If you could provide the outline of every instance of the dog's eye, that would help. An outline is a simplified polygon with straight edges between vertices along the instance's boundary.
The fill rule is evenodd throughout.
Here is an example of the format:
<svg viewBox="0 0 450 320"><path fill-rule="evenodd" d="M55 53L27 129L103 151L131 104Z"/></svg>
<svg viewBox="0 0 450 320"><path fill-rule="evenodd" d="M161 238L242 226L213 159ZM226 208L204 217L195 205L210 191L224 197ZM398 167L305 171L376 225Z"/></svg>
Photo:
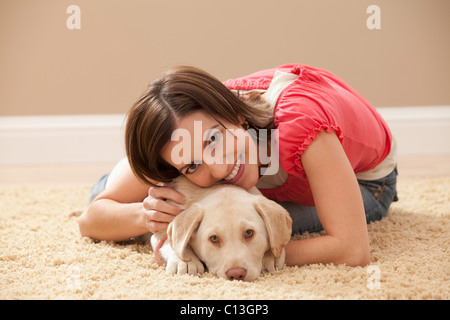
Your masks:
<svg viewBox="0 0 450 320"><path fill-rule="evenodd" d="M220 241L218 236L214 235L211 235L213 236L209 236L211 237L209 238L212 243L214 244L218 244L219 242Z"/></svg>
<svg viewBox="0 0 450 320"><path fill-rule="evenodd" d="M246 230L244 233L246 239L247 237L247 239L252 237L254 233L254 231L250 229Z"/></svg>

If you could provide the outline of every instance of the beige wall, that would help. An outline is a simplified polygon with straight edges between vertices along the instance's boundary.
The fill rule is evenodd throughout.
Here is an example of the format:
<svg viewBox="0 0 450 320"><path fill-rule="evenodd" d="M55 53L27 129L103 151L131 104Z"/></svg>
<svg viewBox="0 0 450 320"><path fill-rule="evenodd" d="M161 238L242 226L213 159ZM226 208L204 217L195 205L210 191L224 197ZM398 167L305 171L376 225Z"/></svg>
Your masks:
<svg viewBox="0 0 450 320"><path fill-rule="evenodd" d="M146 84L170 65L187 64L203 68L223 80L285 63L302 63L331 70L353 86L376 106L450 105L450 1L446 0L277 0L146 0L68 0L0 0L0 115L31 115L125 113L145 88ZM76 3L81 9L81 30L70 30L66 27L67 7ZM376 3L381 9L381 30L370 30L366 27L367 7Z"/></svg>

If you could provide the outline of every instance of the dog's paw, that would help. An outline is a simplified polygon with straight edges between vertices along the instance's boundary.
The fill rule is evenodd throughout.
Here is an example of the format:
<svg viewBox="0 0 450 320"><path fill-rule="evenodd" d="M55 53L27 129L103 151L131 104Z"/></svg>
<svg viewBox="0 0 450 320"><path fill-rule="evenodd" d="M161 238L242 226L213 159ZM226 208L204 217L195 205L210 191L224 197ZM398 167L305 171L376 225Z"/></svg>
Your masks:
<svg viewBox="0 0 450 320"><path fill-rule="evenodd" d="M178 275L187 274L194 275L199 274L203 274L205 271L203 263L199 260L195 254L189 251L184 252L189 261L183 261L174 251L170 254L167 261L166 270L174 274L180 274Z"/></svg>
<svg viewBox="0 0 450 320"><path fill-rule="evenodd" d="M282 269L284 265L285 259L285 250L283 249L281 254L279 258L276 258L271 251L272 250L268 250L265 254L263 258L262 265L262 271L265 272L272 272L276 270L277 269Z"/></svg>

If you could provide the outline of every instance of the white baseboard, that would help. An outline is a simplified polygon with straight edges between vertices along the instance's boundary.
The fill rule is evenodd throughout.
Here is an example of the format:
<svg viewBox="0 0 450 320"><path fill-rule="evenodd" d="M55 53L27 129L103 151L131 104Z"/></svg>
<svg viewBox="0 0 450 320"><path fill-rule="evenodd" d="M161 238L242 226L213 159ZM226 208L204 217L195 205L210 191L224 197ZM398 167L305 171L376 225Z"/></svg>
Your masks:
<svg viewBox="0 0 450 320"><path fill-rule="evenodd" d="M124 148L124 138L125 114L113 114L111 115L80 115L58 116L14 116L0 117L0 165L23 164L57 164L114 162L119 160L125 155ZM377 109L386 121L397 140L399 155L450 155L450 106L426 106L421 107L385 107Z"/></svg>
<svg viewBox="0 0 450 320"><path fill-rule="evenodd" d="M414 156L450 155L450 106L417 106L415 107L387 107L377 108L378 112L380 113L387 123L398 143L398 154L401 156L415 155Z"/></svg>
<svg viewBox="0 0 450 320"><path fill-rule="evenodd" d="M124 157L124 138L125 114L112 114L110 115L86 115L48 116L0 117L0 165L17 164L50 164L114 162Z"/></svg>

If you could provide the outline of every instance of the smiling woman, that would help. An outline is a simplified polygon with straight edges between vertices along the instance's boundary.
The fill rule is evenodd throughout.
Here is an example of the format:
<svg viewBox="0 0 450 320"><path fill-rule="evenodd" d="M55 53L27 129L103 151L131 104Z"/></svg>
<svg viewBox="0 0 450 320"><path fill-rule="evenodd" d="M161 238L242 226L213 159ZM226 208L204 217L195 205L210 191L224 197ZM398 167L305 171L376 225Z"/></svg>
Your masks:
<svg viewBox="0 0 450 320"><path fill-rule="evenodd" d="M126 235L140 235L146 231L155 232L166 229L181 211L175 204L183 204L183 196L169 183L182 174L197 186L208 187L218 184L232 184L248 190L256 186L266 198L277 201L288 211L293 221L292 233L313 232L325 229L327 235L319 238L290 242L286 248L286 263L296 265L315 263L330 263L354 265L365 265L370 261L366 223L381 219L386 215L392 201L396 201L396 143L386 123L374 108L358 93L335 75L325 70L299 64L281 66L256 72L247 76L222 82L205 72L191 67L174 68L151 83L148 89L129 111L126 129L126 148L128 161L118 177L93 202L81 219L80 228L87 233L120 239ZM274 175L262 170L268 164Z"/></svg>

